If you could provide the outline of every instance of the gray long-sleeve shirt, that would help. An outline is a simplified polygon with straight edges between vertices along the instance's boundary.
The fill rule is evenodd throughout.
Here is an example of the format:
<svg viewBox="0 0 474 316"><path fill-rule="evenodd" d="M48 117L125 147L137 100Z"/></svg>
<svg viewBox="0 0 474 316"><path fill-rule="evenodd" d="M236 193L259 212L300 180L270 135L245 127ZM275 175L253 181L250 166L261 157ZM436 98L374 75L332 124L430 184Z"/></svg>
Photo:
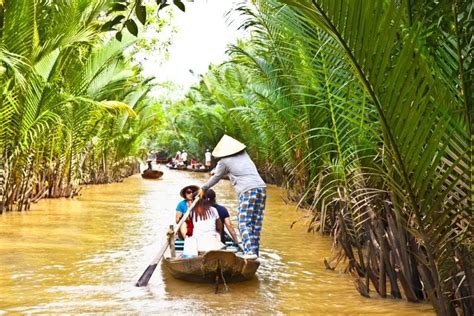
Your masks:
<svg viewBox="0 0 474 316"><path fill-rule="evenodd" d="M240 195L242 193L251 189L267 186L260 176L255 165L246 152L244 151L237 155L222 158L217 164L214 175L202 187L202 189L207 190L216 184L224 175L228 174L235 191Z"/></svg>

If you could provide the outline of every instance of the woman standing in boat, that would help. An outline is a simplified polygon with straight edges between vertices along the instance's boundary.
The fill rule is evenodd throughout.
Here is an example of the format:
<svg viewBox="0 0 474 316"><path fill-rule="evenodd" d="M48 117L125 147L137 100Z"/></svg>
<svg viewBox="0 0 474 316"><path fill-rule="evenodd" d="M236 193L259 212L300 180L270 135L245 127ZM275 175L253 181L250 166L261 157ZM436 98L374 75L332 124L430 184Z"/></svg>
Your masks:
<svg viewBox="0 0 474 316"><path fill-rule="evenodd" d="M238 217L239 229L242 237L244 252L244 258L249 259L258 259L260 238L264 213L266 197L266 185L260 176L255 165L245 150L246 146L228 135L224 135L214 149L212 155L217 158L221 158L216 167L214 175L199 189L199 194L202 199L205 195L205 191L215 185L224 176L228 173L235 191L239 197Z"/></svg>

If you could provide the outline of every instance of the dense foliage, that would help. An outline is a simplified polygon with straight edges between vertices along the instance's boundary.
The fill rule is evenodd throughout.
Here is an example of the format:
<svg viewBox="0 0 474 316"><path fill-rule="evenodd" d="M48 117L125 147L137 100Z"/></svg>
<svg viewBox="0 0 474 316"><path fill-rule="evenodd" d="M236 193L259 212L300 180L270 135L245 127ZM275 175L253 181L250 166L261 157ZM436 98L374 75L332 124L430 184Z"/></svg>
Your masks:
<svg viewBox="0 0 474 316"><path fill-rule="evenodd" d="M143 1L108 0L2 0L0 8L0 210L24 209L43 196L55 197L76 195L80 183L104 183L134 172L136 158L144 154L150 139L171 151L185 149L198 158L207 148L214 146L225 132L243 141L266 179L285 186L292 197L309 210L309 230L333 234L335 242L335 256L325 264L332 270L344 258L348 258L348 270L354 275L359 293L369 296L371 287L382 297L387 296L387 284L391 296L415 302L428 299L439 314L474 314L473 233L473 67L474 6L472 2L457 0L435 2L383 0L346 1L324 0L256 0L254 6L236 8L247 19L242 27L252 32L251 41L238 43L229 49L230 61L212 68L182 101L152 107L146 97L153 83L139 76L140 69L131 63L123 51L134 44L141 24L147 24L147 10ZM184 11L183 1L156 0L155 9L160 10L172 3ZM166 119L167 128L160 128L159 118Z"/></svg>
<svg viewBox="0 0 474 316"><path fill-rule="evenodd" d="M244 27L252 32L252 40L230 48L231 60L210 70L168 118L177 139L192 140L192 144L214 145L224 132L248 144L249 151L268 180L282 182L300 202L311 210L310 230L329 232L334 236L339 252L326 265L331 269L344 257L349 259L349 269L355 276L360 294L368 296L371 286L384 298L388 281L391 296L412 301L430 300L439 314L474 313L472 188L473 184L472 138L473 34L473 3L468 1L451 1L427 3L423 1L336 1L332 0L296 1L256 1L256 9L243 6L238 9L247 19Z"/></svg>
<svg viewBox="0 0 474 316"><path fill-rule="evenodd" d="M149 128L156 124L157 111L148 105L145 98L151 86L149 81L139 77L139 68L132 66L123 51L137 41L132 35L124 36L120 43L101 30L111 1L61 0L55 1L7 0L0 2L0 81L2 89L0 95L0 177L1 181L0 209L11 210L15 205L18 210L27 208L30 202L45 196L54 197L76 195L79 183L102 183L117 179L130 173L137 164L135 158L145 149L142 144Z"/></svg>

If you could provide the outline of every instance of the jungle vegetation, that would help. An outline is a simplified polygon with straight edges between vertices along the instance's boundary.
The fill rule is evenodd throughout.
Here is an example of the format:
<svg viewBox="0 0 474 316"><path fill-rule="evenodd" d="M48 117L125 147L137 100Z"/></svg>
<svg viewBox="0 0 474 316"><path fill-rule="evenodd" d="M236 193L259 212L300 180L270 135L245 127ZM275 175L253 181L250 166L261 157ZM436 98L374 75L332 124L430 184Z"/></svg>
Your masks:
<svg viewBox="0 0 474 316"><path fill-rule="evenodd" d="M354 275L358 291L366 297L373 291L382 297L404 298L411 302L430 300L439 315L470 314L474 313L473 238L473 94L473 3L468 1L445 1L441 2L376 0L352 1L317 0L309 1L255 1L255 6L240 6L237 10L247 18L243 26L253 34L251 40L229 47L230 61L211 69L168 114L169 129L177 140L193 140L189 146L198 153L215 144L225 132L243 141L267 181L284 185L292 197L309 210L309 230L332 234L334 238L334 256L325 263L332 270L344 260L348 271Z"/></svg>
<svg viewBox="0 0 474 316"><path fill-rule="evenodd" d="M77 194L80 184L91 183L104 183L117 180L136 171L137 159L148 149L144 145L149 132L155 129L160 120L159 107L147 101L147 93L152 88L151 79L140 77L140 67L132 63L124 51L138 40L127 33L120 42L103 29L112 2L104 0L36 0L0 1L0 202L0 211L28 209L30 204L43 197L63 197Z"/></svg>
<svg viewBox="0 0 474 316"><path fill-rule="evenodd" d="M229 61L211 68L182 100L159 107L146 98L153 82L140 76L140 69L132 64L123 51L135 42L139 23L146 23L147 11L142 1L70 0L1 0L0 5L0 176L1 210L23 210L40 197L73 196L81 183L103 183L136 172L136 158L142 156L150 138L171 152L185 147L195 156L214 146L225 132L244 142L266 181L284 186L292 199L308 210L308 231L332 234L334 241L334 255L325 261L329 270L343 265L354 277L357 290L366 297L374 292L383 297L403 298L411 302L430 301L439 315L474 314L473 159L473 63L474 5L471 1L371 0L358 1L326 0L259 0L236 8L246 19L242 26L251 33L251 40L229 47ZM156 5L162 10L170 1L156 0ZM185 9L182 1L173 1L181 10Z"/></svg>

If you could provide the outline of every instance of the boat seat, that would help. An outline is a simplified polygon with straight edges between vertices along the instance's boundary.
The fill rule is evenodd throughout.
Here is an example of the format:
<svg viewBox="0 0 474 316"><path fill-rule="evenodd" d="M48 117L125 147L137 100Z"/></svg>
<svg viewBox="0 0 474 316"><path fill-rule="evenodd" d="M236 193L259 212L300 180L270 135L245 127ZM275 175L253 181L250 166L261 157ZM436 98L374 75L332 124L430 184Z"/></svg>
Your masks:
<svg viewBox="0 0 474 316"><path fill-rule="evenodd" d="M226 241L225 244L226 248L224 249L233 252L238 252L239 249L235 243L231 241ZM184 247L184 240L175 239L175 250L178 251L183 251Z"/></svg>
<svg viewBox="0 0 474 316"><path fill-rule="evenodd" d="M178 251L183 251L184 247L184 240L175 240L175 250Z"/></svg>

